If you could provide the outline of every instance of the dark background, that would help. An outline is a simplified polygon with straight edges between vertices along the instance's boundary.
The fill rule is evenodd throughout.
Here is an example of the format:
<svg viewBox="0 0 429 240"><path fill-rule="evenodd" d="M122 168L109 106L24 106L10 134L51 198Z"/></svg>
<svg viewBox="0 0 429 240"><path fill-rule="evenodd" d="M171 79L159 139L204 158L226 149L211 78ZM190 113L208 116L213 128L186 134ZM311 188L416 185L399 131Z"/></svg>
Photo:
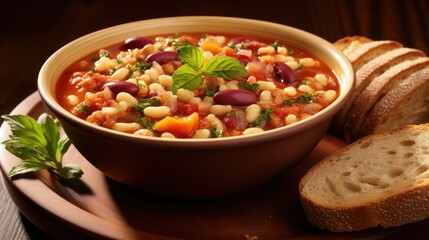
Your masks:
<svg viewBox="0 0 429 240"><path fill-rule="evenodd" d="M250 18L275 22L303 29L332 42L343 37L351 35L360 35L379 40L384 39L396 40L407 46L429 52L429 0L297 0L293 1L279 0L241 1L237 0L193 1L182 0L168 1L153 0L115 1L90 0L62 1L30 1L10 0L0 3L0 114L8 113L27 96L37 90L36 83L38 72L45 60L60 47L77 38L100 29L127 22L153 18L190 15L214 15ZM35 227L19 214L4 188L0 184L0 239L47 239Z"/></svg>

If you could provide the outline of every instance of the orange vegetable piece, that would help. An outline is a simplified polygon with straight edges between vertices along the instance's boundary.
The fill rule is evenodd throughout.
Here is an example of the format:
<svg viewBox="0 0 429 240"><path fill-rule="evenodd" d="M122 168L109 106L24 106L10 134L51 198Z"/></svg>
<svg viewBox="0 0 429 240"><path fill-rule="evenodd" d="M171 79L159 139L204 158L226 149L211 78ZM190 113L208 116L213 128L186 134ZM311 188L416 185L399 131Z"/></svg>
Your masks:
<svg viewBox="0 0 429 240"><path fill-rule="evenodd" d="M156 123L155 122L154 128L156 131L163 132L168 132L180 138L187 138L192 136L196 130L198 126L199 122L199 117L198 113L195 112L185 117L181 117L173 116L175 117L168 116L161 120Z"/></svg>
<svg viewBox="0 0 429 240"><path fill-rule="evenodd" d="M209 51L214 55L218 54L218 53L222 52L223 48L218 45L214 43L208 42L203 41L201 44L201 47L203 51Z"/></svg>

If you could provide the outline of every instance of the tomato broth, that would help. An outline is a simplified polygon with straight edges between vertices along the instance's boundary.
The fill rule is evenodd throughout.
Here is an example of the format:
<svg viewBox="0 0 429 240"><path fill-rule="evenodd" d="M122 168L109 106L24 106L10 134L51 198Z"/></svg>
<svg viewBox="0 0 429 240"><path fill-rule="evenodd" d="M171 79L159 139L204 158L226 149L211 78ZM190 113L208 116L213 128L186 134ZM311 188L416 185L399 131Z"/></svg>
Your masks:
<svg viewBox="0 0 429 240"><path fill-rule="evenodd" d="M331 104L339 96L339 83L334 73L327 65L314 55L289 45L273 40L260 39L255 37L213 33L178 33L156 36L142 37L138 36L101 49L82 58L71 65L60 75L56 88L56 96L60 105L73 114L93 124L123 132L144 136L175 138L215 138L250 134L294 124L319 112Z"/></svg>

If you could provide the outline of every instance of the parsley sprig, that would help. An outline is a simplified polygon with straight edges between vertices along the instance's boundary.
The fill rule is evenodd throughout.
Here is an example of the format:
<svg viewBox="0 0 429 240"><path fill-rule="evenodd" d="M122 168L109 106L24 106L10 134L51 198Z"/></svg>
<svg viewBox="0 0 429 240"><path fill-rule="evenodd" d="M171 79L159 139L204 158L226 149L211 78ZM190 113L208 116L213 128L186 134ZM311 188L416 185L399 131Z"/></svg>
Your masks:
<svg viewBox="0 0 429 240"><path fill-rule="evenodd" d="M2 142L7 150L22 160L20 164L14 166L9 173L10 177L26 173L39 171L44 169L51 170L57 174L62 178L66 179L79 178L84 174L79 165L75 164L62 165L62 158L69 148L71 143L67 136L60 137L60 132L58 126L48 114L44 113L39 117L37 121L32 117L24 115L3 115L2 117L10 126L12 134L9 136L9 140Z"/></svg>
<svg viewBox="0 0 429 240"><path fill-rule="evenodd" d="M173 80L171 90L175 94L179 88L182 88L192 90L196 89L202 85L204 81L204 76L213 77L217 77L229 80L239 77L249 75L246 69L237 59L226 56L216 56L204 63L204 57L202 51L196 47L190 45L178 47L177 51L181 60L184 64L177 69L172 76Z"/></svg>

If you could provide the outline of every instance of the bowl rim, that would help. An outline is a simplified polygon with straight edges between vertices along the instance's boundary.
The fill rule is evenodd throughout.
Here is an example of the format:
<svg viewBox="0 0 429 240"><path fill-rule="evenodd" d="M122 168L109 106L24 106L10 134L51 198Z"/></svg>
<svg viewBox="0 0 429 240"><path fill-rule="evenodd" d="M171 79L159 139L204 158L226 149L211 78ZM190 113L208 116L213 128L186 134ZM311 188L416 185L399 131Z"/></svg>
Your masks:
<svg viewBox="0 0 429 240"><path fill-rule="evenodd" d="M349 98L355 83L354 76L354 72L350 62L342 52L337 49L330 43L321 37L297 28L277 23L260 20L234 17L214 16L176 16L172 17L155 18L130 22L109 27L84 35L68 43L53 53L45 62L41 68L38 75L37 85L39 93L43 101L54 114L70 121L74 124L80 127L104 136L108 135L129 142L143 142L151 144L155 144L164 143L169 145L186 144L192 143L192 146L200 145L227 144L231 146L245 142L260 143L296 134L314 127L318 124L328 120L335 114L334 110L343 107L345 103ZM109 34L122 29L133 29L143 26L147 28L161 24L176 25L197 25L202 22L211 26L216 26L222 24L236 24L236 26L243 26L240 24L249 24L256 27L258 33L271 32L275 30L302 36L304 39L311 39L311 42L316 42L320 45L319 49L322 49L331 56L334 62L338 64L338 69L342 69L344 77L350 79L347 81L339 81L340 87L340 94L335 101L321 111L309 118L301 120L294 124L254 134L217 138L200 139L188 138L164 138L139 136L128 133L121 132L95 125L77 117L60 106L55 98L55 94L49 90L48 82L56 83L58 78L52 81L45 81L50 77L48 74L50 69L54 68L55 62L64 52L66 52L91 38L99 36L108 36ZM334 70L335 75L340 78ZM79 59L74 59L70 64L74 61ZM127 38L123 35L123 39ZM310 40L306 40L309 44ZM312 53L319 57L316 53ZM225 31L229 33L232 31Z"/></svg>

